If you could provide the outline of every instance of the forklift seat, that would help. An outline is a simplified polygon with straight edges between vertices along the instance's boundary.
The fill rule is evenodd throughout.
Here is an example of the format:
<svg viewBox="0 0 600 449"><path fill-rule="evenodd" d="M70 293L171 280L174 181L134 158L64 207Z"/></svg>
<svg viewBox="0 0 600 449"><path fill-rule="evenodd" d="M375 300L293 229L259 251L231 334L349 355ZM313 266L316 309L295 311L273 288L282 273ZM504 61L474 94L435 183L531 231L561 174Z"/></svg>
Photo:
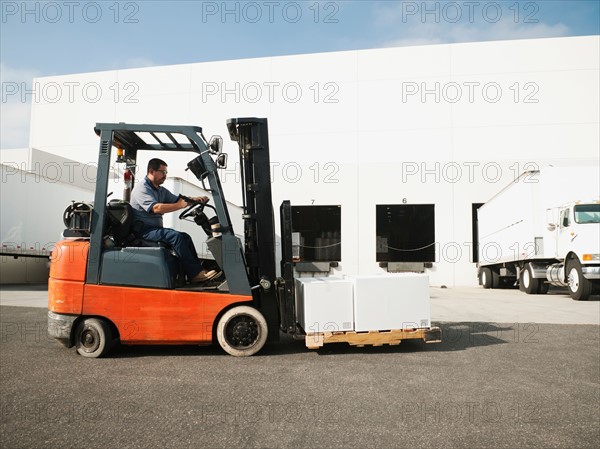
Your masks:
<svg viewBox="0 0 600 449"><path fill-rule="evenodd" d="M116 199L112 199L107 206L107 230L106 235L111 235L116 246L123 247L163 247L171 250L171 246L168 242L146 240L139 237L138 233L141 228L141 223L133 220L133 208L127 201Z"/></svg>
<svg viewBox="0 0 600 449"><path fill-rule="evenodd" d="M171 245L166 242L152 241L146 240L139 237L135 228L142 223L134 221L132 206L127 202L119 199L109 201L106 211L106 226L105 234L112 237L115 247L105 247L102 254L101 283L106 284L161 288L172 288L185 285L185 276L181 262L172 250Z"/></svg>

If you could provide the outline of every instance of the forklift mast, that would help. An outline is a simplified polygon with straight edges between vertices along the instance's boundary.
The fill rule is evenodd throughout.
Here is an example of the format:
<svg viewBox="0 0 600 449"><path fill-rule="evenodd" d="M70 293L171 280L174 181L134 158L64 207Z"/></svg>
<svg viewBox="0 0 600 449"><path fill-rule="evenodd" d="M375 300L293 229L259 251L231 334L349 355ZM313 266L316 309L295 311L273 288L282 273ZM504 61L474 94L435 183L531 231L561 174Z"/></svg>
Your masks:
<svg viewBox="0 0 600 449"><path fill-rule="evenodd" d="M280 207L281 239L281 250L282 254L281 265L281 277L278 283L278 293L280 313L280 324L281 330L289 334L302 334L296 323L295 296L294 266L293 257L292 228L292 210L290 200L284 200Z"/></svg>
<svg viewBox="0 0 600 449"><path fill-rule="evenodd" d="M248 275L258 307L265 317L271 330L278 329L280 321L275 286L276 276L274 214L272 200L269 145L267 119L263 118L239 118L226 120L230 138L238 143L239 150L242 190L245 248L245 256ZM270 332L269 337L274 337L279 332Z"/></svg>

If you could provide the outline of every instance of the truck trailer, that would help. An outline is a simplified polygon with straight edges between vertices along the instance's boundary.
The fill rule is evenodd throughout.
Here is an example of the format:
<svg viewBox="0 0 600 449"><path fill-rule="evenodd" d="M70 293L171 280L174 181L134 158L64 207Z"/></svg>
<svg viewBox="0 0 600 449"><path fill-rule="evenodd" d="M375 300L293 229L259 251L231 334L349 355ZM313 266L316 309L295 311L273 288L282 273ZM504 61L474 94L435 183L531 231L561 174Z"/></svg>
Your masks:
<svg viewBox="0 0 600 449"><path fill-rule="evenodd" d="M479 253L478 272L480 284L486 289L509 285L517 286L528 294L546 294L550 285L568 288L571 298L575 300L587 300L591 294L598 292L600 285L600 171L598 166L584 167L545 167L539 170L527 171L478 209Z"/></svg>
<svg viewBox="0 0 600 449"><path fill-rule="evenodd" d="M97 123L95 130L100 139L97 173L106 174L116 154L116 162L122 164L129 184L143 181L143 173L136 172L138 152L149 151L166 160L171 152L187 152L193 155L187 166L212 199L208 205L185 198L190 205L179 214L179 219L193 221L195 233L202 234L213 259L204 259L205 263L224 272L219 277L200 284L191 283L186 279L177 255L163 242L146 241L136 236L132 210L125 191L122 199L109 198L107 176L97 176L94 203L70 208L66 212L64 238L52 250L48 295L48 333L68 347L74 346L80 355L92 358L103 356L115 345L162 344L219 345L232 356L249 356L258 352L267 342L278 340L281 332L304 340L308 348L318 348L328 343L345 342L351 345L395 345L406 339L419 339L428 343L441 342L441 329L431 326L427 275L417 273L383 274L378 277L368 276L325 277L309 280L296 277L292 233L292 209L289 200L280 205L282 259L278 276L275 258L276 243L271 189L269 145L267 120L262 118L237 118L226 121L229 136L238 146L241 173L243 230L237 230L221 186L219 170L227 167L228 155L222 151L223 142L219 135L207 140L200 127L115 123Z"/></svg>
<svg viewBox="0 0 600 449"><path fill-rule="evenodd" d="M0 284L45 283L48 279L50 253L55 244L59 240L64 227L61 215L56 213L55 207L58 202L62 207L75 199L89 202L93 197L93 190L85 188L85 185L70 184L56 179L49 179L14 162L0 163L0 174L2 178L2 188L0 192L0 202L2 206L0 217Z"/></svg>

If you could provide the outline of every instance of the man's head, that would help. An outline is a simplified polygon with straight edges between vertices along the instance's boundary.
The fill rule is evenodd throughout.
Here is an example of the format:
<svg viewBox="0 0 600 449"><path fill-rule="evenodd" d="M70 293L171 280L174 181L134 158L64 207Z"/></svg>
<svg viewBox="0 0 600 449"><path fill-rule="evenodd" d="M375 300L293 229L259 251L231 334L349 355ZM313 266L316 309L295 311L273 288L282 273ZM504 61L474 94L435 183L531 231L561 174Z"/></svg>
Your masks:
<svg viewBox="0 0 600 449"><path fill-rule="evenodd" d="M152 182L156 188L165 182L167 175L167 164L163 160L156 158L152 158L148 163L147 171L147 175L148 179Z"/></svg>

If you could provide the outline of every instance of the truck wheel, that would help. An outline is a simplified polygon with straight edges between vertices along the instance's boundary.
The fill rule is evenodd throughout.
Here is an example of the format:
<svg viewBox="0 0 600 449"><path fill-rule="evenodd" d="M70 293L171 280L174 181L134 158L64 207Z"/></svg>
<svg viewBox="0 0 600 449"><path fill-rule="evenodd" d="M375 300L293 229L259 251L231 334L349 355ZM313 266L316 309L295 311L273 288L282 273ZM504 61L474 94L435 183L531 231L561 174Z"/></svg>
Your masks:
<svg viewBox="0 0 600 449"><path fill-rule="evenodd" d="M92 358L97 358L102 356L109 352L113 344L113 338L111 330L107 323L99 319L93 318L88 318L83 320L77 325L74 336L77 353L85 357Z"/></svg>
<svg viewBox="0 0 600 449"><path fill-rule="evenodd" d="M587 300L591 294L592 288L592 282L587 279L583 276L581 264L577 257L568 261L567 266L567 278L570 296L574 300Z"/></svg>
<svg viewBox="0 0 600 449"><path fill-rule="evenodd" d="M217 338L220 345L228 354L235 356L250 356L260 351L266 342L268 333L268 327L264 317L257 309L247 306L237 306L227 311L220 319L217 326Z"/></svg>
<svg viewBox="0 0 600 449"><path fill-rule="evenodd" d="M540 279L533 278L533 271L530 264L526 264L524 268L521 272L520 278L520 282L521 290L526 292L528 294L537 294L539 290L540 286Z"/></svg>
<svg viewBox="0 0 600 449"><path fill-rule="evenodd" d="M481 285L482 285L484 289L488 289L492 288L492 273L491 269L487 268L483 268L481 271Z"/></svg>

